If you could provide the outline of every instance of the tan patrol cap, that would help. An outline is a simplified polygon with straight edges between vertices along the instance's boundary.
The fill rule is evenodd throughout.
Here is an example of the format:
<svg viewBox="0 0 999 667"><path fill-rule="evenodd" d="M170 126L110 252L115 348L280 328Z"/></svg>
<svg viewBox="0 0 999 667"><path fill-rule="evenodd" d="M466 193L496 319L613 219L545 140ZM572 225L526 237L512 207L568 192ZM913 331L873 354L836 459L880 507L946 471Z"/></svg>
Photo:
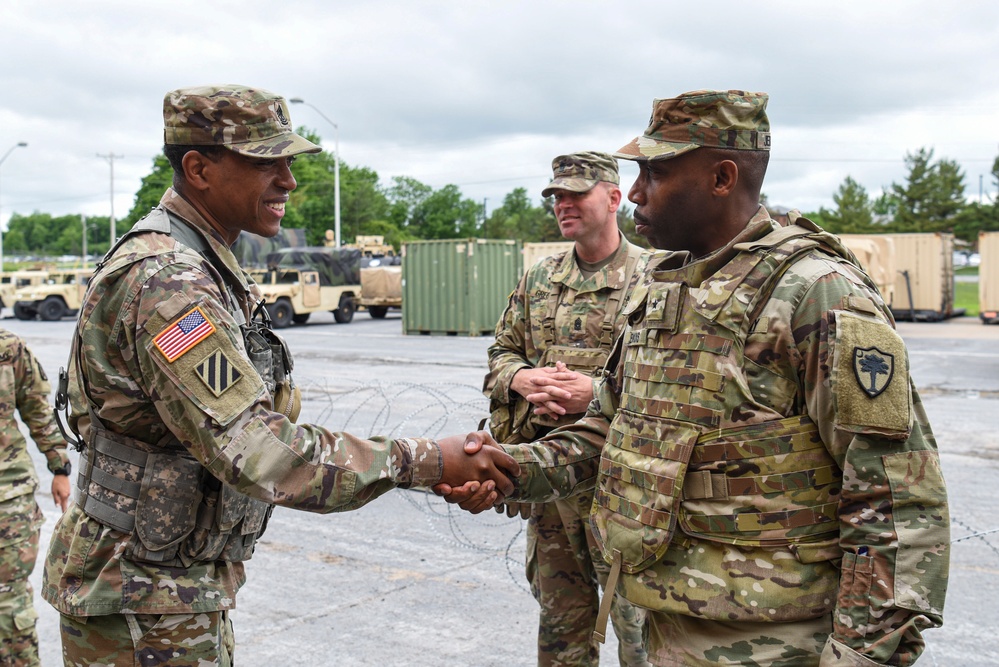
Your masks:
<svg viewBox="0 0 999 667"><path fill-rule="evenodd" d="M550 183L542 192L542 196L548 197L556 190L565 190L573 192L589 192L598 182L602 181L619 184L620 180L617 162L610 154L592 151L584 151L556 157L552 162L553 177Z"/></svg>
<svg viewBox="0 0 999 667"><path fill-rule="evenodd" d="M287 104L284 98L266 90L236 85L214 85L181 89L167 93L164 100L164 144L169 145L220 145L247 157L265 159L291 156L302 153L318 153L323 149L293 131Z"/></svg>
<svg viewBox="0 0 999 667"><path fill-rule="evenodd" d="M670 159L703 146L741 150L770 151L770 126L766 111L768 97L766 93L730 90L726 91L697 91L685 93L675 98L654 100L651 119L644 133L616 152L615 157L637 161Z"/></svg>

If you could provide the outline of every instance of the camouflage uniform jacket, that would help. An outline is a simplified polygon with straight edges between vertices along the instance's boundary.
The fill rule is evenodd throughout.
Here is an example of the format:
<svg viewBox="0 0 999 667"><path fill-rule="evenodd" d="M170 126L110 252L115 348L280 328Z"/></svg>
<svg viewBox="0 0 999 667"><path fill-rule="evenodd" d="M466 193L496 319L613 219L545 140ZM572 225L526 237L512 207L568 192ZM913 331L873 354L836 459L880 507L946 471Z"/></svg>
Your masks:
<svg viewBox="0 0 999 667"><path fill-rule="evenodd" d="M623 330L624 321L620 314L629 294L642 279L650 254L621 235L618 249L608 264L587 279L580 270L573 250L543 258L527 271L510 297L508 305L496 328L496 341L488 350L490 372L485 377L483 391L490 400L493 434L505 442L528 442L557 426L575 421L581 414L565 415L558 419L531 414L533 406L509 388L513 378L519 370L553 365L560 359L571 369L593 377L595 385L614 341Z"/></svg>
<svg viewBox="0 0 999 667"><path fill-rule="evenodd" d="M59 431L49 402L50 386L45 373L29 349L20 338L8 331L0 329L0 502L34 492L39 482L23 436L15 419L15 410L20 414L38 448L46 457L49 470L58 470L68 463L65 441Z"/></svg>
<svg viewBox="0 0 999 667"><path fill-rule="evenodd" d="M611 375L602 383L585 417L555 431L537 443L506 448L523 466L513 500L543 501L598 485L598 506L602 492L620 491L620 481L653 485L638 489L647 499L632 497L634 544L649 536L647 518L655 513L670 519L661 529L675 531L651 567L622 574L620 592L641 606L714 620L792 622L831 614L832 630L822 660L822 665L912 664L923 649L920 630L941 624L949 554L949 515L935 441L908 372L908 358L879 294L857 267L819 247L789 260L761 305L738 341L745 367L737 374L713 377L701 363L712 344L725 347L716 336L722 328L652 334L654 314L677 313L677 303L652 298L658 283L684 284L689 297L707 312L746 295L739 284L726 293L714 290L749 253L774 253L753 244L781 229L761 208L738 238L711 255L692 261L687 253L672 253L652 263L647 281L626 306L630 322L608 366ZM737 383L753 400L724 408L722 424L699 429L715 443L708 449L699 437L687 441L689 469L656 479L646 467L625 468L608 458L624 448L656 457L677 448L674 439L656 440L659 424L705 420L726 386ZM799 492L817 491L833 507L816 512L808 522L821 526L823 541L788 544L795 533L794 512L764 513L776 503L792 506ZM726 443L726 423L754 423L764 411L769 425L812 423L811 431L767 441L768 430ZM866 402L871 371L857 363L873 348L893 350L894 367L881 369L882 391L895 403ZM784 466L800 449L829 465L786 476ZM635 393L645 395L649 412L636 411ZM774 524L774 541L759 538ZM687 401L665 402L686 391Z"/></svg>
<svg viewBox="0 0 999 667"><path fill-rule="evenodd" d="M316 512L353 510L396 486L431 485L440 479L442 462L437 444L423 439L365 440L310 424L296 424L272 410L271 396L247 356L235 312L248 321L257 290L249 281L234 308L222 276L203 256L167 234L145 233L128 238L90 282L78 323L84 379L70 366L71 423L85 438L92 427L83 395L84 384L99 419L112 431L145 443L184 447L213 477L243 494L267 503ZM52 538L44 574L43 597L64 614L81 616L121 613L194 613L234 608L236 593L245 580L242 562L193 562L187 567L167 566L128 558L130 542L136 536L110 529L74 505L61 519ZM196 210L171 189L159 204L201 232L230 271L248 282L227 248ZM182 336L178 324L191 314L203 321L195 338ZM198 371L212 360L230 371L223 383ZM157 479L162 494L169 496L169 480ZM174 335L172 342L159 336ZM176 520L160 517L160 523Z"/></svg>

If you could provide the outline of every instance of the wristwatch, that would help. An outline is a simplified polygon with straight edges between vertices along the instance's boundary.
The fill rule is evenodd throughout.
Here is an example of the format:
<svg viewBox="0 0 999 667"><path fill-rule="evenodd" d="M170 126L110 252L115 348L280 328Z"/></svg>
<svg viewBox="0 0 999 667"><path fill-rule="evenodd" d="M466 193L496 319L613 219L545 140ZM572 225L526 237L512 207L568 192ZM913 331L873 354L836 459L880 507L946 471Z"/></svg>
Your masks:
<svg viewBox="0 0 999 667"><path fill-rule="evenodd" d="M71 472L72 466L71 462L67 461L64 466L57 469L50 471L55 475L62 475L69 476Z"/></svg>

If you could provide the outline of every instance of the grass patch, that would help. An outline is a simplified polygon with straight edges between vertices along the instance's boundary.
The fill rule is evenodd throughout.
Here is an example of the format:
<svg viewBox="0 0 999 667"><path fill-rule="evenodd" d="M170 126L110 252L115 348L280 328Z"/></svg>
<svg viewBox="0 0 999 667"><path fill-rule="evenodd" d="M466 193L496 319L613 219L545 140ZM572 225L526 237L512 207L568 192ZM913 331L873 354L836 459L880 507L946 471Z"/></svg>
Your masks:
<svg viewBox="0 0 999 667"><path fill-rule="evenodd" d="M961 267L955 268L955 275L970 275L979 276L979 266L965 266Z"/></svg>
<svg viewBox="0 0 999 667"><path fill-rule="evenodd" d="M965 315L977 317L979 314L979 285L977 281L975 282L955 282L955 309L965 309ZM977 272L977 267L974 267Z"/></svg>

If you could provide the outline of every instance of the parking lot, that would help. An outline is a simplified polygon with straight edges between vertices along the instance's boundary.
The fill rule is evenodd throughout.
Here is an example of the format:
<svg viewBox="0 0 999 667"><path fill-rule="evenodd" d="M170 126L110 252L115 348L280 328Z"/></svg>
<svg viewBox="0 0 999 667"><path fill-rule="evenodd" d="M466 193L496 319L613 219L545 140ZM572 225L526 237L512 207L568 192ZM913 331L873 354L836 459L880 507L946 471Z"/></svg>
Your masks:
<svg viewBox="0 0 999 667"><path fill-rule="evenodd" d="M524 536L522 522L492 513L474 516L455 511L432 495L414 491L393 491L355 512L322 517L278 508L252 561L247 564L248 580L233 615L239 665L529 665L535 662L536 605L523 579ZM937 436L950 496L954 544L944 628L926 633L928 649L919 665L995 665L999 663L999 495L995 491L999 473L999 326L986 327L971 317L936 323L899 323L899 329L909 346L912 372ZM398 312L381 321L359 312L351 324L336 324L325 312L304 325L282 331L296 357L296 377L305 390L303 418L360 435L440 435L471 430L486 415L487 403L479 391L490 337L403 336ZM52 377L64 366L74 323L5 320L0 325L24 337ZM37 598L43 666L61 665L56 613ZM47 517L42 539L43 554L57 514L47 493L48 479L40 455L34 452L44 491L38 497ZM613 639L603 650L604 664L616 664ZM40 582L41 562L32 579Z"/></svg>

